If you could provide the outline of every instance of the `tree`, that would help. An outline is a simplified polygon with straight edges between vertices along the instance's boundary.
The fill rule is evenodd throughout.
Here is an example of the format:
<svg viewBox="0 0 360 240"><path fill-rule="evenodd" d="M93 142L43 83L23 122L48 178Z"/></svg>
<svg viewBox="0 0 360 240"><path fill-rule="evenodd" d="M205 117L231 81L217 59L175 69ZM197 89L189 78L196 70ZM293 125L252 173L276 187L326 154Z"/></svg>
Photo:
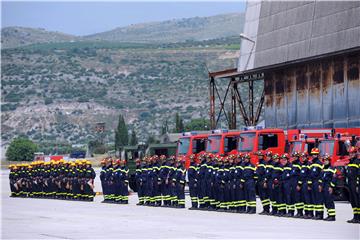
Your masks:
<svg viewBox="0 0 360 240"><path fill-rule="evenodd" d="M122 147L128 145L129 139L128 133L128 129L126 125L125 121L122 115L119 115L119 119L118 123L117 128L115 131L115 149L117 150L121 150Z"/></svg>
<svg viewBox="0 0 360 240"><path fill-rule="evenodd" d="M159 143L159 140L155 140L157 139L152 135L151 134L148 138L146 144L147 142L147 145L155 143Z"/></svg>
<svg viewBox="0 0 360 240"><path fill-rule="evenodd" d="M8 161L32 161L34 158L34 153L38 150L38 146L30 140L26 138L20 137L13 139L8 148L6 153L6 157Z"/></svg>
<svg viewBox="0 0 360 240"><path fill-rule="evenodd" d="M176 112L175 121L175 128L174 132L176 133L180 133L184 131L184 126L183 121L179 114L177 113Z"/></svg>
<svg viewBox="0 0 360 240"><path fill-rule="evenodd" d="M133 146L138 144L138 141L135 130L132 130L130 140L130 145Z"/></svg>
<svg viewBox="0 0 360 240"><path fill-rule="evenodd" d="M161 129L161 135L166 134L167 133L169 129L168 128L168 121L167 118L163 124L162 128Z"/></svg>
<svg viewBox="0 0 360 240"><path fill-rule="evenodd" d="M210 122L204 118L201 118L197 119L192 119L185 127L185 131L189 131L198 130L198 131L205 130L209 130L210 128Z"/></svg>

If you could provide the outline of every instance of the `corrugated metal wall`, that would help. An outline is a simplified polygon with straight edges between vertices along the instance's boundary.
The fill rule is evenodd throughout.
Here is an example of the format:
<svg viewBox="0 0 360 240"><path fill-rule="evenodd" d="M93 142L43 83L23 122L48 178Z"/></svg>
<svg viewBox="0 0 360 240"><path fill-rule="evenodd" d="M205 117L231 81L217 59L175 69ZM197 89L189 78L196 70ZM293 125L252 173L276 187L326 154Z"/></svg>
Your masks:
<svg viewBox="0 0 360 240"><path fill-rule="evenodd" d="M328 128L337 127L360 127L360 50L350 54L334 56L318 60L290 66L281 69L265 72L264 80L265 88L265 121L266 127L293 128L311 128L324 127Z"/></svg>

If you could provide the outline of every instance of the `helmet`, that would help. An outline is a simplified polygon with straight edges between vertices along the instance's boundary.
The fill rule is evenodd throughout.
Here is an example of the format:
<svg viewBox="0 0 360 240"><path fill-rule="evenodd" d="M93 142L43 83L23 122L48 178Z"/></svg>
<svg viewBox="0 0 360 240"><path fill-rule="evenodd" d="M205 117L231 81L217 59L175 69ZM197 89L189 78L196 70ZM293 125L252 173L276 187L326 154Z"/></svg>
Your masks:
<svg viewBox="0 0 360 240"><path fill-rule="evenodd" d="M244 157L246 159L250 159L251 157L249 153L246 153Z"/></svg>
<svg viewBox="0 0 360 240"><path fill-rule="evenodd" d="M294 157L300 157L301 155L301 153L297 151L296 151L291 155Z"/></svg>
<svg viewBox="0 0 360 240"><path fill-rule="evenodd" d="M312 148L311 153L313 155L318 155L320 152L318 148Z"/></svg>
<svg viewBox="0 0 360 240"><path fill-rule="evenodd" d="M325 153L325 155L323 157L324 160L330 160L331 158L329 154L327 153Z"/></svg>
<svg viewBox="0 0 360 240"><path fill-rule="evenodd" d="M265 155L264 151L260 150L261 151L257 151L256 154L258 156L264 156Z"/></svg>
<svg viewBox="0 0 360 240"><path fill-rule="evenodd" d="M358 147L353 146L349 149L349 153L356 153L358 149L356 148Z"/></svg>
<svg viewBox="0 0 360 240"><path fill-rule="evenodd" d="M279 159L279 154L275 153L272 157L274 159Z"/></svg>
<svg viewBox="0 0 360 240"><path fill-rule="evenodd" d="M266 151L265 155L268 156L270 156L271 157L273 153L271 152L273 151Z"/></svg>
<svg viewBox="0 0 360 240"><path fill-rule="evenodd" d="M280 157L283 158L289 159L289 154L288 153L285 153Z"/></svg>

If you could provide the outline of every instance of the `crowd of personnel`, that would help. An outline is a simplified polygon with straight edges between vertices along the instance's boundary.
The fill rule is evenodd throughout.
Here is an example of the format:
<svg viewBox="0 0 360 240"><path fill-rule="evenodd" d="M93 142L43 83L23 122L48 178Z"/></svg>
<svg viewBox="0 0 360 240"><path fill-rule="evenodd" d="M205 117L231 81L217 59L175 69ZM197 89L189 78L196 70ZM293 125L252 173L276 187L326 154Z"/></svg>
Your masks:
<svg viewBox="0 0 360 240"><path fill-rule="evenodd" d="M191 201L191 210L202 210L256 214L256 191L260 198L263 210L260 214L265 215L332 221L336 221L336 216L334 200L334 190L337 183L336 170L330 163L330 155L320 155L319 149L313 148L310 156L306 153L296 152L291 156L286 153L282 155L274 154L270 151L260 151L256 153L259 160L257 167L252 163L250 154L235 154L224 157L214 155L210 153L202 153L197 156L190 155L190 166L188 170L188 182ZM186 172L183 160L173 157L167 158L163 156L153 156L142 159L144 161L136 160L136 171L135 175L138 192L139 201L138 205L159 206L185 208L184 193ZM350 162L347 167L346 182L350 192L350 199L354 216L348 223L360 223L360 150L353 146L350 150ZM328 217L324 218L324 211L326 207Z"/></svg>
<svg viewBox="0 0 360 240"><path fill-rule="evenodd" d="M84 160L68 161L62 160L56 161L51 161L47 162L41 161L35 161L28 164L12 164L9 166L10 172L9 177L10 183L11 197L34 198L41 198L60 199L84 201L93 201L95 195L94 190L94 180L96 175L90 161Z"/></svg>
<svg viewBox="0 0 360 240"><path fill-rule="evenodd" d="M191 202L191 210L201 210L256 214L256 192L259 195L263 209L260 215L267 215L331 221L335 221L336 217L334 201L334 192L337 182L336 170L330 163L330 156L326 154L321 156L318 148L312 148L310 156L306 153L296 152L291 156L286 153L282 155L268 151L256 151L259 160L257 166L252 163L250 153L231 154L225 157L214 155L210 153L202 153L190 156L190 166L186 171L184 158L177 159L173 156L167 157L157 155L136 160L135 179L139 202L137 205L170 207L175 208L185 208L185 186L188 179ZM94 195L94 179L96 175L89 161L85 160L67 161L62 160L49 162L37 161L28 164L20 164L10 165L10 178L11 197L51 198L60 199L93 201ZM125 160L106 158L101 161L100 179L105 203L128 204L129 171ZM360 223L360 148L353 147L349 149L350 161L346 168L346 185L349 190L351 204L354 216L348 223ZM324 213L325 207L328 214L324 219Z"/></svg>
<svg viewBox="0 0 360 240"><path fill-rule="evenodd" d="M128 204L128 197L129 171L126 165L126 161L118 159L114 160L111 157L101 160L101 169L100 176L101 184L103 192L104 199L103 203L111 203L124 204Z"/></svg>

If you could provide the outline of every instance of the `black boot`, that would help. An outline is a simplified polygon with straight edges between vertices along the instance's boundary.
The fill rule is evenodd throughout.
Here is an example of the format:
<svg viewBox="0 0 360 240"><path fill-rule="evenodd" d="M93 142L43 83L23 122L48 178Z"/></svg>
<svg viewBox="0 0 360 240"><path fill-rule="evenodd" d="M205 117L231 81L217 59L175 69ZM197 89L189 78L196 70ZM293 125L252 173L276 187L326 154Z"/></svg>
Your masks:
<svg viewBox="0 0 360 240"><path fill-rule="evenodd" d="M335 216L328 216L328 217L323 220L326 221L335 221L335 219L336 221Z"/></svg>

